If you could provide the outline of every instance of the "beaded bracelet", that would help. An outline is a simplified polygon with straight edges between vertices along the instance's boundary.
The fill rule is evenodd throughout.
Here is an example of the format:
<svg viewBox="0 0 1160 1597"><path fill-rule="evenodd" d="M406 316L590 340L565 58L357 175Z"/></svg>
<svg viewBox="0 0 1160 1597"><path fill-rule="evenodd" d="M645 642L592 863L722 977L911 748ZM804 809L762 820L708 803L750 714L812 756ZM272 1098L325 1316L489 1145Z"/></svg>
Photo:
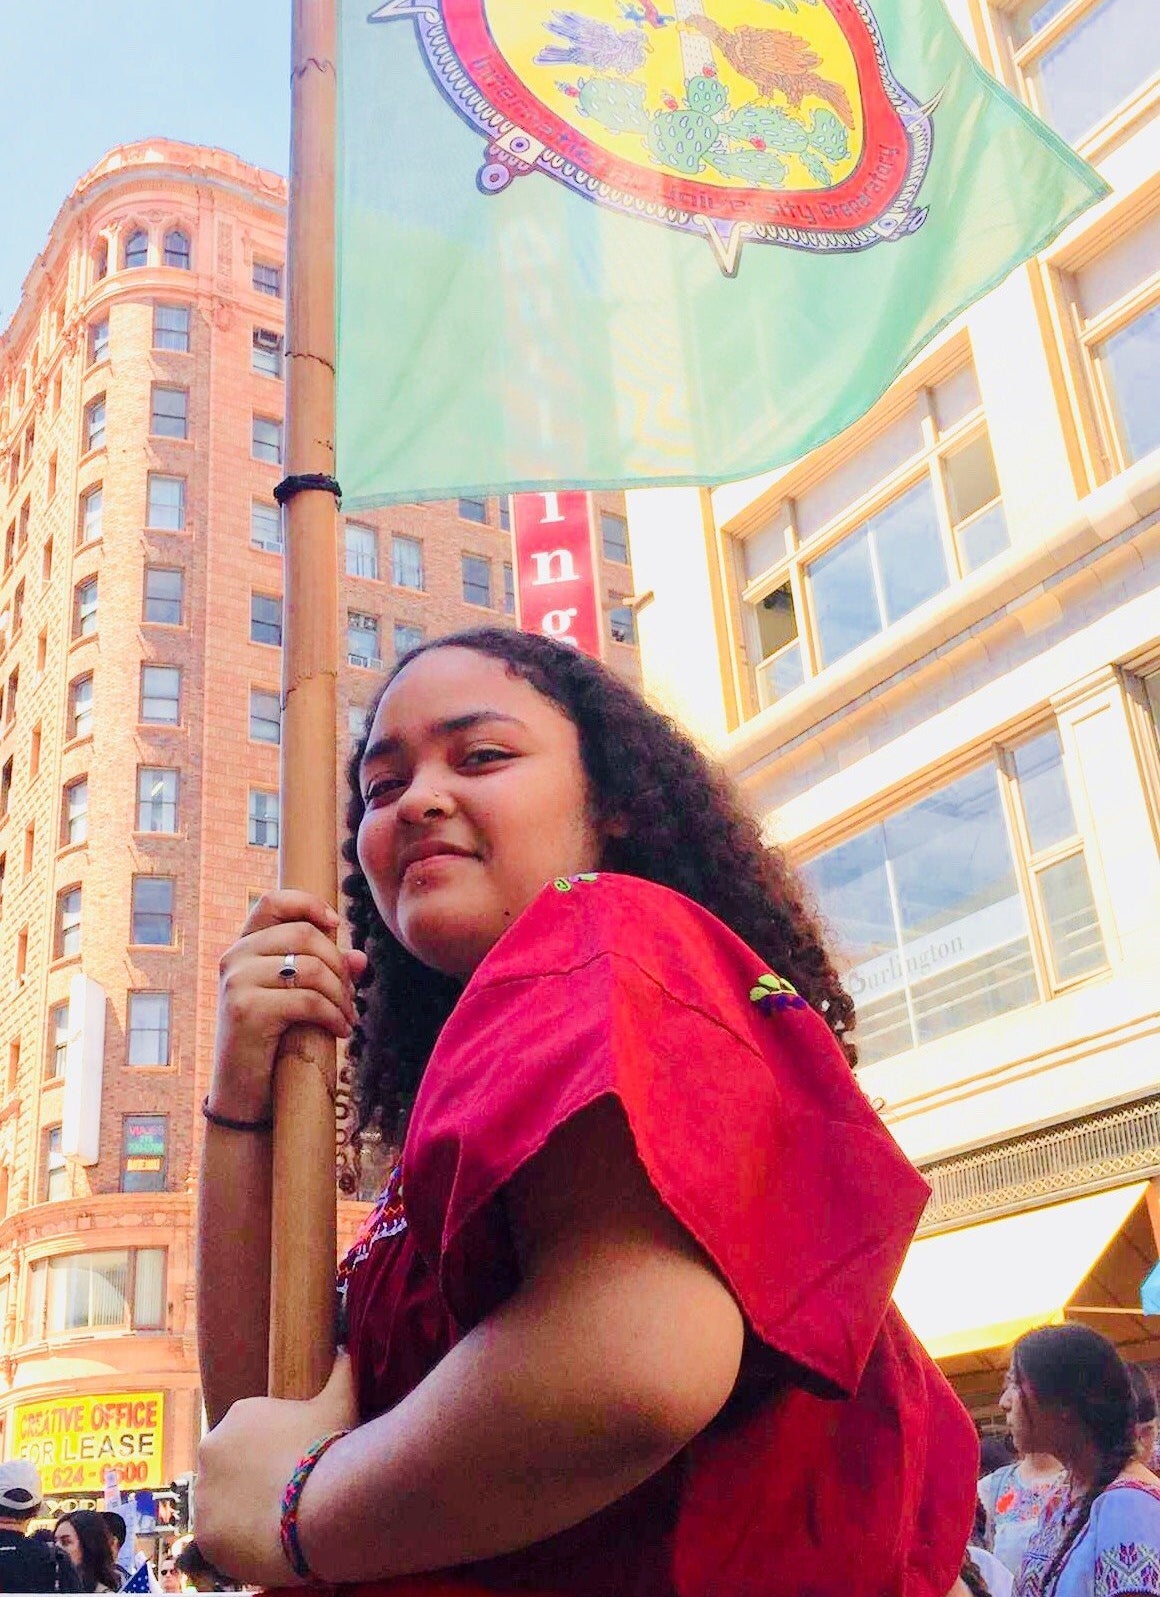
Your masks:
<svg viewBox="0 0 1160 1597"><path fill-rule="evenodd" d="M282 1497L280 1520L280 1536L282 1551L289 1565L299 1578L309 1581L316 1579L302 1552L299 1537L298 1518L301 1495L312 1471L326 1451L336 1442L349 1433L345 1428L327 1434L312 1444L300 1460L287 1484Z"/></svg>

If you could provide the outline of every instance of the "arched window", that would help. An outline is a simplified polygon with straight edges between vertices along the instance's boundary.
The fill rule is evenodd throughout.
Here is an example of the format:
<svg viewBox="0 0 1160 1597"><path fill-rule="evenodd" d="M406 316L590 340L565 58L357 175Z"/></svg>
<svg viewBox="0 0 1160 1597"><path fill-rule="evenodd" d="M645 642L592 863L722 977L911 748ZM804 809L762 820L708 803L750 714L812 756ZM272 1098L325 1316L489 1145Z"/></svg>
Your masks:
<svg viewBox="0 0 1160 1597"><path fill-rule="evenodd" d="M168 267L189 270L191 265L190 242L188 235L180 229L174 229L167 232L164 239L164 265Z"/></svg>
<svg viewBox="0 0 1160 1597"><path fill-rule="evenodd" d="M127 237L124 248L124 265L126 269L143 267L147 264L148 248L148 235L144 229L136 229Z"/></svg>
<svg viewBox="0 0 1160 1597"><path fill-rule="evenodd" d="M93 281L99 281L106 277L108 270L108 247L105 241L101 240L94 249L93 258Z"/></svg>

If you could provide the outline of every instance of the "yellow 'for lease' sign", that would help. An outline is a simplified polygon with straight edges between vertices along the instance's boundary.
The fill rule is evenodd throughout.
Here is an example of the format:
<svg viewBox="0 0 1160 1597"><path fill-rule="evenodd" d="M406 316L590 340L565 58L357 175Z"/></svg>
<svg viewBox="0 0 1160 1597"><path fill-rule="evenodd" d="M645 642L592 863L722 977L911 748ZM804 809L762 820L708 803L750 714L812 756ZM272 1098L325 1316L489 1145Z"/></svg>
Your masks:
<svg viewBox="0 0 1160 1597"><path fill-rule="evenodd" d="M107 1469L115 1469L123 1489L156 1487L165 1484L163 1472L164 1394L157 1392L68 1396L16 1406L13 1414L11 1452L38 1465L45 1492L102 1491Z"/></svg>

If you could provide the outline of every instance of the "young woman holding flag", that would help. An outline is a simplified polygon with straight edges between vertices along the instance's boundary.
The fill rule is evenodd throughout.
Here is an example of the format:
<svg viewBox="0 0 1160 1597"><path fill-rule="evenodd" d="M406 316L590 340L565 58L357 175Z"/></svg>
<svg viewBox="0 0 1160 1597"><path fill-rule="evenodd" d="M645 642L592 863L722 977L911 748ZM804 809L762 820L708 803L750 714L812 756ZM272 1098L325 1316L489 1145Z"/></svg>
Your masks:
<svg viewBox="0 0 1160 1597"><path fill-rule="evenodd" d="M852 1010L797 883L723 780L688 740L613 675L570 648L519 632L485 630L440 640L405 657L386 684L351 767L347 892L354 951L336 950L329 906L293 891L267 894L222 962L220 1019L202 1178L201 1351L207 1409L219 1422L203 1444L198 1486L198 1543L220 1567L251 1581L371 1584L387 1593L533 1592L593 1597L944 1597L954 1586L972 1519L977 1445L968 1417L889 1303L891 1289L927 1193L853 1080ZM344 1352L321 1396L303 1404L256 1397L264 1388L272 1062L283 1029L308 1020L351 1040L362 1120L404 1146L401 1160L339 1276Z"/></svg>

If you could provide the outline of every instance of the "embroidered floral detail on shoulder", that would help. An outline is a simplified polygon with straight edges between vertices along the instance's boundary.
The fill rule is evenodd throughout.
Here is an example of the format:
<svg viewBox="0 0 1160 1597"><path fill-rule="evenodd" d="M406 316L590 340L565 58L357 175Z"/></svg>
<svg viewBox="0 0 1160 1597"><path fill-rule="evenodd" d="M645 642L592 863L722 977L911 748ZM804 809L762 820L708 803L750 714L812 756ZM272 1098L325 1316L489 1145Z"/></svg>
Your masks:
<svg viewBox="0 0 1160 1597"><path fill-rule="evenodd" d="M403 1173L401 1159L391 1170L384 1188L361 1226L352 1246L339 1264L337 1275L337 1285L340 1301L344 1301L349 1280L353 1273L367 1258L375 1245L382 1240L399 1235L407 1229L407 1221L403 1205Z"/></svg>
<svg viewBox="0 0 1160 1597"><path fill-rule="evenodd" d="M756 984L749 992L749 999L765 1014L771 1014L776 1010L787 1008L803 1008L807 1007L804 999L799 996L795 988L786 980L772 973L765 973L759 977Z"/></svg>
<svg viewBox="0 0 1160 1597"><path fill-rule="evenodd" d="M598 873L584 873L568 877L560 877L555 879L552 884L557 891L564 893L570 892L575 885L582 883L590 883L598 880Z"/></svg>

